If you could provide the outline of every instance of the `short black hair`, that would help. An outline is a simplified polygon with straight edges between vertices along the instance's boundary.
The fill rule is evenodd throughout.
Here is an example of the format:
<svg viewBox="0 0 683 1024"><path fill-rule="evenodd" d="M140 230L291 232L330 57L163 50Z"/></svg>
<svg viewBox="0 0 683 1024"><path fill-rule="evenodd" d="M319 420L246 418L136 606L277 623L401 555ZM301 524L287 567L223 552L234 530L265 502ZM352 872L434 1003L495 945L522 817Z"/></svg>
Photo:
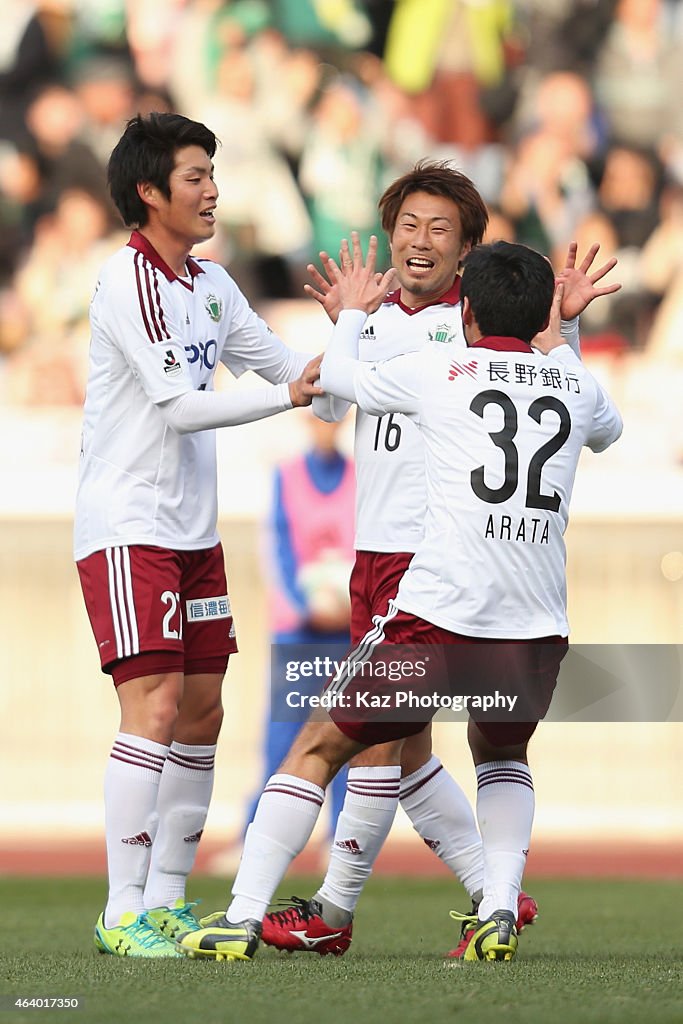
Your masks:
<svg viewBox="0 0 683 1024"><path fill-rule="evenodd" d="M546 326L554 293L555 279L551 264L541 254L521 244L499 241L475 247L465 258L461 286L461 298L467 297L478 326L484 336L512 336L528 342Z"/></svg>
<svg viewBox="0 0 683 1024"><path fill-rule="evenodd" d="M156 186L168 200L171 194L169 180L174 167L176 150L193 145L203 148L209 157L213 159L217 144L216 136L209 128L180 114L153 112L144 116L139 114L128 121L123 134L110 156L107 175L109 189L114 202L126 226L145 226L149 210L138 194L137 185L146 182Z"/></svg>

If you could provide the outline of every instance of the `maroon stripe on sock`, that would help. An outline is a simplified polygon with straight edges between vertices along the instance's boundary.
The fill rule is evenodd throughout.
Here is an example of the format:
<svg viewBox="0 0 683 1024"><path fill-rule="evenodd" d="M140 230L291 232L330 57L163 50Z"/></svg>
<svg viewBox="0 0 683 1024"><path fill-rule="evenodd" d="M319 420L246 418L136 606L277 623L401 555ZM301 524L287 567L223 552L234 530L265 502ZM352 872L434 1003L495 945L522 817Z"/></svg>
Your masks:
<svg viewBox="0 0 683 1024"><path fill-rule="evenodd" d="M320 808L324 801L312 794L307 795L304 791L297 792L292 790L281 787L267 787L264 791L264 795L267 793L283 793L297 799L302 799L317 804Z"/></svg>
<svg viewBox="0 0 683 1024"><path fill-rule="evenodd" d="M125 763L156 772L161 775L163 769L154 765L136 760L119 754L112 751L110 757Z"/></svg>
<svg viewBox="0 0 683 1024"><path fill-rule="evenodd" d="M401 792L401 798L413 795L417 791L434 778L437 774L443 770L443 765L439 764L437 768L436 768L423 779L413 784L409 787Z"/></svg>
<svg viewBox="0 0 683 1024"><path fill-rule="evenodd" d="M504 770L492 771L481 773L477 778L477 783L499 780L504 781L515 781L522 780L531 783L532 779L530 774Z"/></svg>
<svg viewBox="0 0 683 1024"><path fill-rule="evenodd" d="M154 753L117 740L113 743L113 750L117 750L119 753L140 756L154 761L162 765L166 755Z"/></svg>
<svg viewBox="0 0 683 1024"><path fill-rule="evenodd" d="M214 761L212 760L207 763L200 763L192 759L179 758L171 752L168 756L167 760L179 766L189 769L199 771L210 771L214 769Z"/></svg>
<svg viewBox="0 0 683 1024"><path fill-rule="evenodd" d="M400 792L398 785L394 788L387 787L383 788L371 789L355 785L356 784L351 785L347 783L347 792L354 794L357 794L369 796L392 796L399 796Z"/></svg>
<svg viewBox="0 0 683 1024"><path fill-rule="evenodd" d="M510 783L525 786L533 791L534 787L531 781L519 777L501 778L496 777L489 780L478 783L478 789L499 783Z"/></svg>

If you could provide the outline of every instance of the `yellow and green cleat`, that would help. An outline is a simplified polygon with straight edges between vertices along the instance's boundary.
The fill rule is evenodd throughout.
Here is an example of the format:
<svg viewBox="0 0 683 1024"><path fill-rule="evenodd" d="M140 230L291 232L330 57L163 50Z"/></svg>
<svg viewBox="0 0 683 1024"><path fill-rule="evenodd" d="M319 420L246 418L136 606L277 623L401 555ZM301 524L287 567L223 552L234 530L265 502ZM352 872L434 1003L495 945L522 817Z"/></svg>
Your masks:
<svg viewBox="0 0 683 1024"><path fill-rule="evenodd" d="M165 937L153 926L145 913L137 915L132 911L123 914L118 925L108 929L104 925L104 915L101 914L95 927L94 944L99 953L122 957L155 958L179 957L179 954L172 941Z"/></svg>
<svg viewBox="0 0 683 1024"><path fill-rule="evenodd" d="M198 901L187 903L181 898L176 900L173 908L161 907L147 910L146 915L153 928L166 938L174 941L178 935L199 929L201 924L192 911L192 907L196 906Z"/></svg>
<svg viewBox="0 0 683 1024"><path fill-rule="evenodd" d="M449 912L451 917L462 922L462 944L467 941L466 947L459 958L465 961L511 961L516 953L518 944L515 914L505 910L497 910L485 921L479 921L475 914L466 915L453 911Z"/></svg>
<svg viewBox="0 0 683 1024"><path fill-rule="evenodd" d="M260 921L248 919L237 923L229 922L223 913L216 913L202 920L200 929L179 934L176 938L176 948L182 953L190 958L211 958L217 961L232 960L251 960L258 948L262 926Z"/></svg>

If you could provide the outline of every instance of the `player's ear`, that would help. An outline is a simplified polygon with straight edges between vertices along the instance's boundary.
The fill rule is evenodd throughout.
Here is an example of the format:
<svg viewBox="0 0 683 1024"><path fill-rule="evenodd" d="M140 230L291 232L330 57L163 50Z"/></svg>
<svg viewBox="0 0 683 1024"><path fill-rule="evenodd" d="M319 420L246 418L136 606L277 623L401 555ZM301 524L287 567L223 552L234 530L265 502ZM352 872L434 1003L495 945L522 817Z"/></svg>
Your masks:
<svg viewBox="0 0 683 1024"><path fill-rule="evenodd" d="M461 305L462 324L466 326L471 325L474 319L470 302L469 297L465 296L462 300Z"/></svg>
<svg viewBox="0 0 683 1024"><path fill-rule="evenodd" d="M145 204L155 209L159 206L159 191L154 185L149 182L138 182L136 186L139 197Z"/></svg>

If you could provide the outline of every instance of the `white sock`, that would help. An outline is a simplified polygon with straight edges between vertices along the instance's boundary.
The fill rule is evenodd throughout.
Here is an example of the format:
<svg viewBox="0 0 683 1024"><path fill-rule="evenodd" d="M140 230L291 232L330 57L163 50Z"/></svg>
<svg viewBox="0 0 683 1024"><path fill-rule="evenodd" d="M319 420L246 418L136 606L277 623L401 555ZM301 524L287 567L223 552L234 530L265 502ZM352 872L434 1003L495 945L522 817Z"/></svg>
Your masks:
<svg viewBox="0 0 683 1024"><path fill-rule="evenodd" d="M119 732L115 740L106 769L104 785L105 827L109 883L109 892L104 918L105 927L112 927L119 923L122 914L129 911L139 914L145 910L143 892L158 822L156 807L160 781L168 750L167 746L145 738Z"/></svg>
<svg viewBox="0 0 683 1024"><path fill-rule="evenodd" d="M261 921L274 892L295 856L303 849L311 835L324 800L324 790L307 780L286 774L274 774L268 781L260 798L253 821L247 830L241 862L232 890L233 899L225 913L233 924L246 919L255 919Z"/></svg>
<svg viewBox="0 0 683 1024"><path fill-rule="evenodd" d="M535 804L532 776L528 766L518 761L492 761L476 766L478 787L477 802L477 814L484 852L484 877L483 896L479 909L479 920L486 920L496 909L506 909L517 915L518 898L530 841Z"/></svg>
<svg viewBox="0 0 683 1024"><path fill-rule="evenodd" d="M482 844L473 810L460 786L444 768L438 758L433 755L421 768L401 780L400 801L414 828L428 846L450 869L461 882L470 896L479 895L483 884L484 864Z"/></svg>
<svg viewBox="0 0 683 1024"><path fill-rule="evenodd" d="M173 907L178 898L185 902L186 880L192 869L207 816L214 782L215 745L185 745L174 741L169 749L160 782L157 801L158 829L153 848L144 894L145 906L150 909L163 906Z"/></svg>
<svg viewBox="0 0 683 1024"><path fill-rule="evenodd" d="M349 922L364 885L371 873L375 861L394 821L399 799L400 765L392 766L350 768L348 773L347 790L342 810L337 821L327 873L316 897L323 905L323 916L326 922L335 928ZM347 912L338 921L334 916L334 907Z"/></svg>

